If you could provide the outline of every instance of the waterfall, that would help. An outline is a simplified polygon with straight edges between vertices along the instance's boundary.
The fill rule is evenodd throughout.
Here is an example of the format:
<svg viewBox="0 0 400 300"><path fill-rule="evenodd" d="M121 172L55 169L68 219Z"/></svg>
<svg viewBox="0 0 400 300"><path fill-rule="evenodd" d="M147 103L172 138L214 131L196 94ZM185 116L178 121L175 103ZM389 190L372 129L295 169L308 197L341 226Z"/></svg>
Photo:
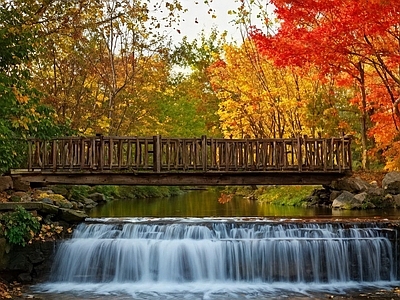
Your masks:
<svg viewBox="0 0 400 300"><path fill-rule="evenodd" d="M135 221L115 223L83 223L78 226L71 239L63 242L58 249L51 275L51 281L69 283L145 283L150 284L167 283L176 284L214 282L235 284L252 283L264 284L287 283L325 284L350 282L367 283L396 280L396 266L397 252L391 240L396 240L396 231L375 225L363 226L336 223L330 224L319 224L308 222L231 222L227 220L188 220L184 219L172 221L158 219L154 221Z"/></svg>

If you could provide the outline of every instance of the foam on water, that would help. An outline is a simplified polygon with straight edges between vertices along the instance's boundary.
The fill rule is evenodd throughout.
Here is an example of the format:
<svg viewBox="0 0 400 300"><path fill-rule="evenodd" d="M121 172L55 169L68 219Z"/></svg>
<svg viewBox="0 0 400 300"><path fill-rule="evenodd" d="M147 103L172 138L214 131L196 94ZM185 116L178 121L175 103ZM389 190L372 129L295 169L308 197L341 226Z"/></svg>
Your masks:
<svg viewBox="0 0 400 300"><path fill-rule="evenodd" d="M383 287L397 284L397 251L390 241L397 238L395 231L374 225L359 227L355 225L305 223L289 221L281 222L259 219L182 219L170 218L147 219L136 218L132 219L91 219L89 223L80 224L70 240L64 241L58 249L51 275L51 281L37 287L42 291L59 293L75 291L103 294L126 294L136 298L155 299L161 295L165 298L177 296L192 299L229 299L234 296L241 299L256 297L267 294L286 294L295 293L305 295L310 292L328 292L342 293L347 289L366 287Z"/></svg>

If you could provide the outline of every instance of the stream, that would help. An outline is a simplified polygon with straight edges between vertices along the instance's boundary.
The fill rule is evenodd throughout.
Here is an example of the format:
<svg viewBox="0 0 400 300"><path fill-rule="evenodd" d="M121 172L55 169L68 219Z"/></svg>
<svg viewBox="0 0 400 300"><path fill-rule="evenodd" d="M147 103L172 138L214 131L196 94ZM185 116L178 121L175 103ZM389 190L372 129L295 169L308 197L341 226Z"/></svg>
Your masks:
<svg viewBox="0 0 400 300"><path fill-rule="evenodd" d="M72 238L63 242L57 252L49 281L32 287L32 294L43 299L149 299L303 299L350 298L355 299L374 298L383 299L387 291L400 284L398 280L398 232L391 224L390 219L397 219L397 210L377 211L335 211L319 208L299 208L267 205L236 196L228 203L218 203L219 193L211 191L192 191L179 196L163 199L113 201L92 210L89 219L76 228Z"/></svg>

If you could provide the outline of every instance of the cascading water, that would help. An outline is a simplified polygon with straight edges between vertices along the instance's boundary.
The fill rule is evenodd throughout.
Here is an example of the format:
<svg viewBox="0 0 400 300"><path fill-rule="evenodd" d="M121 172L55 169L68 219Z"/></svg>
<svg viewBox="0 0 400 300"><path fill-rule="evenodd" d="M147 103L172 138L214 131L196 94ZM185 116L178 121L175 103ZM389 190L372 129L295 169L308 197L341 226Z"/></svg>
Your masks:
<svg viewBox="0 0 400 300"><path fill-rule="evenodd" d="M253 221L206 220L180 219L171 221L161 219L146 221L136 219L115 224L115 220L102 223L85 223L78 226L71 240L63 242L57 252L48 289L52 286L62 285L85 290L110 292L123 291L127 293L200 292L212 291L216 293L230 291L263 292L275 289L294 289L303 290L336 287L344 287L350 283L365 284L387 283L394 282L397 276L396 265L397 253L392 241L396 241L396 232L376 225L362 228L347 224L284 223Z"/></svg>

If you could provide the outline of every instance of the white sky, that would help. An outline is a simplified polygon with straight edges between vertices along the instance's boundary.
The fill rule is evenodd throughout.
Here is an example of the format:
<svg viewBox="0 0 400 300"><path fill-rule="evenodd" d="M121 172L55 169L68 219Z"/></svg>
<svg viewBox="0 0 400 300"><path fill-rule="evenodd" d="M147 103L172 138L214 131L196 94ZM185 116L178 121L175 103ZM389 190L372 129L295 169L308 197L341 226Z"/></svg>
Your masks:
<svg viewBox="0 0 400 300"><path fill-rule="evenodd" d="M235 16L227 14L229 10L236 10L241 3L236 0L213 0L209 5L204 4L204 0L181 0L183 7L188 9L188 11L181 14L181 23L175 27L177 29L168 29L167 31L169 35L171 35L174 41L180 41L183 36L187 36L189 41L190 41L198 37L202 30L204 30L205 34L210 33L213 26L221 33L227 30L227 42L234 41L241 43L242 39L240 30L238 26L233 23ZM254 24L261 25L261 20L257 20L254 16L253 20ZM211 17L214 14L216 18ZM209 13L208 13L210 9L213 10ZM269 1L265 0L266 4Z"/></svg>

